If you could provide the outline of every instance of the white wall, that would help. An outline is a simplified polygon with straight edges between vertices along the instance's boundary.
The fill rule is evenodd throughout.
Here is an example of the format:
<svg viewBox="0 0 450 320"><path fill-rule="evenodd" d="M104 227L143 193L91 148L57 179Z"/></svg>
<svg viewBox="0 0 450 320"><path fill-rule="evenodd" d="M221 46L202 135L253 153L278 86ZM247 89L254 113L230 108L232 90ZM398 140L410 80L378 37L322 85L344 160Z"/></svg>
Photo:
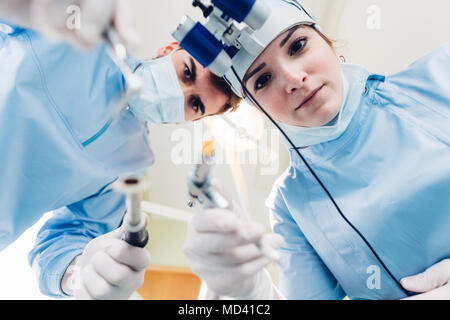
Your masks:
<svg viewBox="0 0 450 320"><path fill-rule="evenodd" d="M391 74L401 70L420 57L436 49L444 43L450 41L450 0L431 0L427 1L413 0L397 0L393 1L385 0L346 0L345 7L335 36L338 40L342 40L347 44L343 51L347 61L364 65L373 73L386 74ZM370 15L365 11L372 5L376 5L380 9L381 17L381 30L371 30L367 28L367 20Z"/></svg>

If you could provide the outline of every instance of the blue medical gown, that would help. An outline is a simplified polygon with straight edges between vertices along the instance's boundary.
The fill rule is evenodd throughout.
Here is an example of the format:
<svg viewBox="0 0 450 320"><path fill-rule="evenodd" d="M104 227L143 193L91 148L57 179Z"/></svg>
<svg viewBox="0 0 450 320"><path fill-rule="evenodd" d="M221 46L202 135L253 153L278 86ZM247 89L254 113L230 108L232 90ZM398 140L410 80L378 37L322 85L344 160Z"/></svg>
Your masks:
<svg viewBox="0 0 450 320"><path fill-rule="evenodd" d="M80 254L87 243L94 238L110 231L119 225L125 210L124 197L112 190L110 185L119 175L143 172L153 161L153 156L147 140L147 127L129 112L125 112L117 121L110 123L108 115L115 99L124 89L124 77L108 56L102 44L90 52L82 53L65 44L51 42L31 31L0 24L0 226L0 250L11 243L46 212L54 210L54 215L39 231L37 241L29 256L29 260L38 275L41 291L48 295L62 295L60 284L61 278L67 266L76 255ZM130 66L136 66L138 61L130 60Z"/></svg>
<svg viewBox="0 0 450 320"><path fill-rule="evenodd" d="M402 71L389 77L373 74L366 81L367 92L361 96L360 106L347 130L338 139L300 150L350 222L363 234L397 280L422 272L432 265L450 256L450 42L414 63ZM270 208L273 231L283 236L286 242L281 249L280 289L290 299L341 299L347 295L352 299L398 299L406 295L389 276L360 237L343 219L293 149L290 149L291 164L277 181L266 203Z"/></svg>

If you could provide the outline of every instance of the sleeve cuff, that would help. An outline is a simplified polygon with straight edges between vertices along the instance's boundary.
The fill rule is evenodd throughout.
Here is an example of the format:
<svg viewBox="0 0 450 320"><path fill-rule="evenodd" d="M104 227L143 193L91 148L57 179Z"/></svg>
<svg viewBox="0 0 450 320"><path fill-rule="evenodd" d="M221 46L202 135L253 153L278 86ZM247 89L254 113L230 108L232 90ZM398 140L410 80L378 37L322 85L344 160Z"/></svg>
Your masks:
<svg viewBox="0 0 450 320"><path fill-rule="evenodd" d="M33 269L38 276L40 289L43 294L53 297L71 297L63 292L61 285L61 282L66 270L75 257L82 254L84 248L78 248L73 250L72 250L67 254L56 259L55 259L46 266L45 269L38 265L38 260L37 258L33 264Z"/></svg>

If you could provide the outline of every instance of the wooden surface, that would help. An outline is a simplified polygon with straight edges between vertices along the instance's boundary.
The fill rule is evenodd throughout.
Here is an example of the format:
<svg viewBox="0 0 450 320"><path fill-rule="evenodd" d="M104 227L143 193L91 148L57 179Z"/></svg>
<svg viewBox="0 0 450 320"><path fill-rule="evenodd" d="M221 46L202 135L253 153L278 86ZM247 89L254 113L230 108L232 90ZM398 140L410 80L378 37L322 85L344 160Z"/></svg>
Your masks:
<svg viewBox="0 0 450 320"><path fill-rule="evenodd" d="M153 265L146 270L144 283L137 291L142 298L146 300L196 300L201 286L201 281L197 276L193 274L190 268L183 267L161 266Z"/></svg>

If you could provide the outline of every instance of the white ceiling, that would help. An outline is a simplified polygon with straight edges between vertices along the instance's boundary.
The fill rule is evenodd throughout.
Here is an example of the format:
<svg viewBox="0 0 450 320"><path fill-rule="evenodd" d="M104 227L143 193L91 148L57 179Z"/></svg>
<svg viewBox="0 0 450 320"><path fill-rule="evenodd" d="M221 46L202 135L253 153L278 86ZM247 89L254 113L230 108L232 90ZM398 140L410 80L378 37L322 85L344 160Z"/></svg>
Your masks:
<svg viewBox="0 0 450 320"><path fill-rule="evenodd" d="M412 0L347 0L339 23L333 36L338 40L343 40L345 45L343 52L349 62L365 65L371 72L389 75L401 70L420 57L436 49L446 42L450 41L450 0L430 0L426 1ZM381 28L377 30L371 30L366 27L368 16L367 10L371 5L375 5L380 9L381 17Z"/></svg>

